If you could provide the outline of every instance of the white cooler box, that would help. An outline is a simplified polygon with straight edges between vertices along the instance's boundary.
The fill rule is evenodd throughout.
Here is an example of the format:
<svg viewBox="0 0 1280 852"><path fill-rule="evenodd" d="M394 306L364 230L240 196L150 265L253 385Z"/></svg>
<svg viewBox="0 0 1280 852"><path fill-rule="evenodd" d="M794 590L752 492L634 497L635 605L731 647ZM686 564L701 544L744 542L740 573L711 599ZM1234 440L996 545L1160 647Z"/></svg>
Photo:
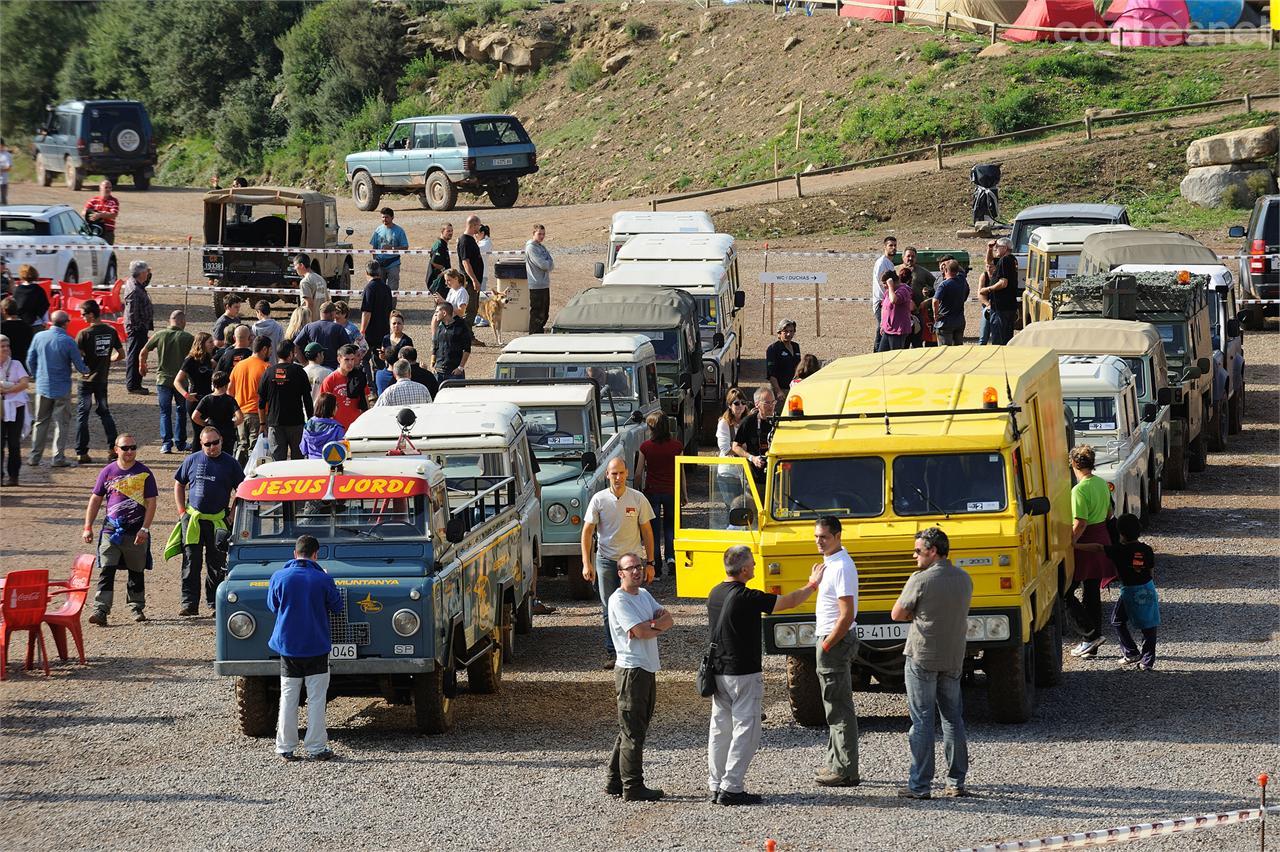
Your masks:
<svg viewBox="0 0 1280 852"><path fill-rule="evenodd" d="M528 295L527 276L523 251L501 251L494 253L494 269L490 277L490 287L504 293L509 297L502 314L502 331L504 336L508 334L519 335L527 334L529 330L530 308Z"/></svg>

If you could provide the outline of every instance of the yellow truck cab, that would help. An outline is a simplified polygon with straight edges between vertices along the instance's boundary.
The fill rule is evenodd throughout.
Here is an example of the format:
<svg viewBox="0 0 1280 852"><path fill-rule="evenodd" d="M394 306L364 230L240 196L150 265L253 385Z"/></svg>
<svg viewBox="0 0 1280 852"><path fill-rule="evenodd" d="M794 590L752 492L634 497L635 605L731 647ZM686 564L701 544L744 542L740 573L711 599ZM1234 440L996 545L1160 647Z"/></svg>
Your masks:
<svg viewBox="0 0 1280 852"><path fill-rule="evenodd" d="M677 486L682 496L676 524L677 592L681 597L703 597L724 578L723 551L734 544L752 547L759 567L752 586L780 594L804 585L818 555L813 538L815 520L830 514L844 524L843 542L858 569L857 635L862 644L854 664L855 689L901 689L906 624L891 622L890 610L915 567L911 549L917 532L936 524L949 534L952 561L973 576L966 670L985 670L992 717L1004 722L1025 722L1032 712L1036 687L1055 684L1060 677L1062 644L1059 599L1072 577L1070 478L1057 356L1049 349L965 346L907 350L838 359L793 388L776 422L761 490L741 458L678 457ZM813 599L796 613L765 617L765 653L787 655L788 690L795 719L806 726L826 724L815 671Z"/></svg>
<svg viewBox="0 0 1280 852"><path fill-rule="evenodd" d="M1047 300L1053 288L1077 273L1083 241L1090 234L1133 229L1130 225L1120 224L1095 224L1091 225L1059 225L1038 227L1031 233L1027 246L1027 259L1024 288L1022 296L1023 328L1034 322L1052 319L1052 309Z"/></svg>

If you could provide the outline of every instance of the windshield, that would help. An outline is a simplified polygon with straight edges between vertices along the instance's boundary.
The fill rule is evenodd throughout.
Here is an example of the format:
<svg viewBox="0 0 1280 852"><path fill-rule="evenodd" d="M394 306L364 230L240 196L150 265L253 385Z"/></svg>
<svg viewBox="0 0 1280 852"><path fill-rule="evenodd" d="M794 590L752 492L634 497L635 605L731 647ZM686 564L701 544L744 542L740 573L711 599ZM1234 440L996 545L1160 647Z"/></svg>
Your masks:
<svg viewBox="0 0 1280 852"><path fill-rule="evenodd" d="M1048 254L1048 261L1049 277L1056 279L1063 279L1075 275L1078 270L1080 259L1080 252L1078 251Z"/></svg>
<svg viewBox="0 0 1280 852"><path fill-rule="evenodd" d="M1146 394L1146 375L1144 363L1142 357L1124 357L1122 358L1129 367L1135 379L1135 386L1136 396L1141 400Z"/></svg>
<svg viewBox="0 0 1280 852"><path fill-rule="evenodd" d="M1154 323L1161 337L1167 359L1183 359L1186 353L1185 327L1180 323L1176 324L1170 323Z"/></svg>
<svg viewBox="0 0 1280 852"><path fill-rule="evenodd" d="M244 501L236 514L236 540L294 541L301 535L311 535L324 542L351 542L391 538L426 538L422 496L411 497L272 502Z"/></svg>
<svg viewBox="0 0 1280 852"><path fill-rule="evenodd" d="M29 237L34 236L50 236L50 227L48 222L22 217L1 217L0 222L0 234Z"/></svg>
<svg viewBox="0 0 1280 852"><path fill-rule="evenodd" d="M1063 400L1072 416L1074 429L1078 433L1114 433L1117 429L1116 400L1112 397L1068 397Z"/></svg>
<svg viewBox="0 0 1280 852"><path fill-rule="evenodd" d="M512 118L495 118L464 122L463 127L470 146L479 147L494 146L508 144L528 143L529 139L520 123Z"/></svg>
<svg viewBox="0 0 1280 852"><path fill-rule="evenodd" d="M498 364L497 379L543 378L570 379L592 378L600 389L602 418L608 421L612 415L611 409L621 416L630 414L638 404L635 380L635 366L630 364L602 364L595 367L577 364Z"/></svg>
<svg viewBox="0 0 1280 852"><path fill-rule="evenodd" d="M710 344L712 338L718 329L717 318L717 312L718 300L716 296L700 296L695 298L698 306L700 335L704 344Z"/></svg>
<svg viewBox="0 0 1280 852"><path fill-rule="evenodd" d="M528 434L535 456L540 459L579 459L588 445L590 423L587 408L534 408L522 407Z"/></svg>
<svg viewBox="0 0 1280 852"><path fill-rule="evenodd" d="M432 458L437 459L445 470L447 480L451 482L478 477L502 477L507 475L504 463L504 454L500 452L482 452L462 450L430 454Z"/></svg>
<svg viewBox="0 0 1280 852"><path fill-rule="evenodd" d="M1032 232L1038 228L1048 226L1079 225L1092 225L1109 224L1111 220L1092 217L1079 218L1075 217L1053 217L1045 219L1027 219L1015 221L1013 235L1014 251L1020 253L1026 252Z"/></svg>
<svg viewBox="0 0 1280 852"><path fill-rule="evenodd" d="M1007 506L1007 492L1002 455L996 453L971 453L898 456L893 463L893 501L895 513L901 516L995 512L1003 511Z"/></svg>
<svg viewBox="0 0 1280 852"><path fill-rule="evenodd" d="M679 344L679 333L674 330L661 331L635 330L626 333L640 334L646 337L651 341L659 362L676 362L680 361Z"/></svg>
<svg viewBox="0 0 1280 852"><path fill-rule="evenodd" d="M776 519L785 520L809 518L816 519L826 515L845 517L872 517L880 515L884 508L884 460L878 457L852 457L848 458L818 458L777 461L774 467L772 514Z"/></svg>

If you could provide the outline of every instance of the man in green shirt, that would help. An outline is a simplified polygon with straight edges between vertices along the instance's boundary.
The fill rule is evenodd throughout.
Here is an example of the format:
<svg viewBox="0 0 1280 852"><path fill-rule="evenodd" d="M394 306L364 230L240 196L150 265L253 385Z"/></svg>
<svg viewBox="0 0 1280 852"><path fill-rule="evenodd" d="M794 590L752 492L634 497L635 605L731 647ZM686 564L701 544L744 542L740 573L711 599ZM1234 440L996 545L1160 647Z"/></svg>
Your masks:
<svg viewBox="0 0 1280 852"><path fill-rule="evenodd" d="M171 454L175 446L179 452L187 452L186 419L183 398L173 387L173 382L193 344L194 337L185 331L186 320L185 311L176 310L171 313L169 327L150 337L139 356L139 371L141 376L146 376L148 355L153 350L157 351L158 363L156 376L157 384L157 398L160 408L160 428L163 454ZM174 432L174 420L176 420L176 443Z"/></svg>

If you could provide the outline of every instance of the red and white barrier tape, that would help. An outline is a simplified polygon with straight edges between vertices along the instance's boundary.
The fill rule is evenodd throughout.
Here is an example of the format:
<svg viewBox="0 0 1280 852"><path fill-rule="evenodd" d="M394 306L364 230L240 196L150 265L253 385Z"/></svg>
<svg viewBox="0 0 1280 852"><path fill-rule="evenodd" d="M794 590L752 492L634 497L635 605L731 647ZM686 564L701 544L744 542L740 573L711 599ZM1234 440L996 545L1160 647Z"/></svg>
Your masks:
<svg viewBox="0 0 1280 852"><path fill-rule="evenodd" d="M1020 852L1024 850L1049 850L1103 846L1172 834L1183 833L1258 820L1265 820L1267 814L1280 814L1280 807L1270 806L1179 818L1153 823L1125 826L1031 839L1003 842L961 849L956 852Z"/></svg>
<svg viewBox="0 0 1280 852"><path fill-rule="evenodd" d="M298 288L269 288L212 286L205 284L196 285L168 284L151 284L146 288L153 291L158 289L203 292L238 293L253 295L298 295ZM435 296L430 290L401 290L392 291L396 297L416 297ZM332 290L328 291L331 296L360 296L363 290ZM512 293L507 291L508 303L516 301ZM481 299L487 298L487 291L482 291L480 295ZM104 291L95 291L96 296Z"/></svg>

